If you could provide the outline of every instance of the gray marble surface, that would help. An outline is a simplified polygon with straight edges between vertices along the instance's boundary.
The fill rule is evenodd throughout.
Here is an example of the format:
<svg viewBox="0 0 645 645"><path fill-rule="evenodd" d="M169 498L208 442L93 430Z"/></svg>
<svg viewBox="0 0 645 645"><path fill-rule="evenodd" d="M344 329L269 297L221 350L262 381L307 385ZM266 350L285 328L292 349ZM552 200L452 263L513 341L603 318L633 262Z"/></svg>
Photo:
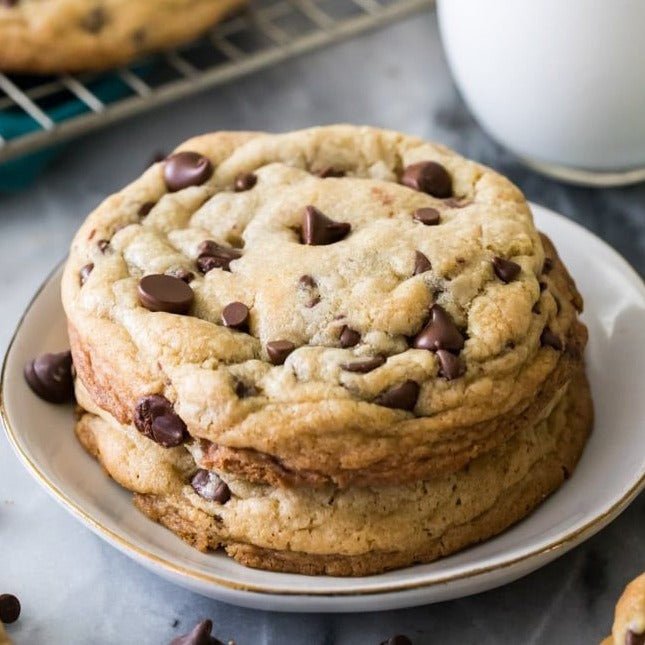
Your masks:
<svg viewBox="0 0 645 645"><path fill-rule="evenodd" d="M191 594L152 575L95 537L49 498L18 463L4 437L0 437L0 592L14 592L23 600L23 616L9 631L17 644L163 644L204 616L213 618L219 638L235 638L238 644L375 645L394 633L407 633L416 645L436 643L518 644L596 644L609 629L614 602L625 583L645 568L645 496L641 495L622 516L591 540L545 568L506 587L460 600L406 610L352 615L280 614L235 608ZM507 174L533 200L553 208L594 231L624 255L642 275L645 271L645 185L623 189L591 190L560 185L528 171L490 140L470 118L451 82L439 42L434 15L422 14L355 40L329 48L127 122L73 143L33 188L13 196L0 196L0 272L2 304L0 347L5 347L26 302L55 262L64 256L74 230L99 201L139 174L155 150L166 150L194 133L222 128L285 130L318 123L349 122L387 126L436 139Z"/></svg>

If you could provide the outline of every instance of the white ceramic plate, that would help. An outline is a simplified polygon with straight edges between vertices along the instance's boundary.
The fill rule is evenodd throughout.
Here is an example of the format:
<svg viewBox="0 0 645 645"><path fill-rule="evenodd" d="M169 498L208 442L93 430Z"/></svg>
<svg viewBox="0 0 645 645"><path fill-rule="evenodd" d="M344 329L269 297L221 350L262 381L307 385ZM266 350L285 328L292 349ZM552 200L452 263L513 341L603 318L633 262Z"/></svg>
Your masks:
<svg viewBox="0 0 645 645"><path fill-rule="evenodd" d="M587 356L596 409L596 426L574 476L528 518L496 538L434 563L363 578L312 577L259 571L243 567L222 554L203 554L182 543L176 536L143 516L132 507L130 494L111 481L78 444L72 431L73 415L71 408L52 406L37 399L25 385L21 370L27 359L45 351L60 350L68 346L64 316L59 297L60 267L44 284L21 321L6 356L2 376L2 411L8 437L20 459L53 497L95 533L144 566L166 578L202 594L234 604L270 610L351 612L412 606L464 596L507 583L538 568L590 537L617 516L645 485L645 287L639 277L615 251L580 226L539 206L532 206L538 226L554 240L586 300L584 319L591 333Z"/></svg>

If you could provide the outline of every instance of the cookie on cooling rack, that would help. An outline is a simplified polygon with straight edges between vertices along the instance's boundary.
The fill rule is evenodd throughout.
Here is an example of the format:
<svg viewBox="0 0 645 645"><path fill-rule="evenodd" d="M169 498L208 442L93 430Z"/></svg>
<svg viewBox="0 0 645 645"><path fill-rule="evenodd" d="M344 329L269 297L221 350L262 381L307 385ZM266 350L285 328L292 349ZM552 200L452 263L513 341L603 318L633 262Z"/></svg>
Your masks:
<svg viewBox="0 0 645 645"><path fill-rule="evenodd" d="M76 235L64 273L63 295L77 380L77 400L85 411L76 428L79 439L117 481L136 493L136 506L200 549L224 547L233 557L250 566L315 574L360 575L431 560L496 534L529 512L572 473L592 424L592 407L582 359L587 330L578 320L582 300L550 241L538 233L523 195L505 178L446 149L403 134L364 127L332 126L285 134L217 133L193 139L93 212Z"/></svg>
<svg viewBox="0 0 645 645"><path fill-rule="evenodd" d="M152 0L4 0L0 6L0 71L27 73L54 73L104 69L124 64L145 53L170 47L191 40L238 7L245 4L245 0L172 0L161 2Z"/></svg>

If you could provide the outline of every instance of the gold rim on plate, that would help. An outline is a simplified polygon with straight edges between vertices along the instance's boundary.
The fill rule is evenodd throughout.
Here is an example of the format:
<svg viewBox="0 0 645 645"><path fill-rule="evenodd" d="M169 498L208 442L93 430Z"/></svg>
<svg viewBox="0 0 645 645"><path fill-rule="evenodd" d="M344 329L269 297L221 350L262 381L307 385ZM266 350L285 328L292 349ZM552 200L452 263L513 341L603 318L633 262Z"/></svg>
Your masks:
<svg viewBox="0 0 645 645"><path fill-rule="evenodd" d="M169 574L187 577L200 582L223 587L237 591L284 596L302 596L325 597L378 595L417 590L475 577L514 566L524 561L560 551L565 552L603 528L622 512L645 487L645 473L608 509L581 527L570 531L561 538L544 547L538 548L509 560L491 565L474 568L460 573L450 574L428 581L393 584L385 588L359 591L318 591L314 588L305 592L282 590L254 584L242 584L211 574L206 574L173 562L139 546L105 526L98 521L49 480L23 447L10 421L4 402L5 381L8 359L17 336L30 310L42 292L56 276L65 260L63 258L48 275L30 300L13 333L5 354L0 375L0 413L7 437L14 450L38 482L66 508L99 535L125 552L132 552L150 565L159 566Z"/></svg>

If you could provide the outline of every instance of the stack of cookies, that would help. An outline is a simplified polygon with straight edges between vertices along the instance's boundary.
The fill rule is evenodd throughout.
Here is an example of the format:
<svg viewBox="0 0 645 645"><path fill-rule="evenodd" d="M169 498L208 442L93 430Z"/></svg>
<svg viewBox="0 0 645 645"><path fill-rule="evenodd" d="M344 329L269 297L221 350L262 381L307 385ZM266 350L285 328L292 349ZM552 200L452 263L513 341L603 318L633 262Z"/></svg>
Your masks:
<svg viewBox="0 0 645 645"><path fill-rule="evenodd" d="M309 574L364 575L435 559L494 535L525 516L572 473L592 424L592 406L582 360L587 331L577 318L583 302L551 242L538 232L521 192L501 176L444 148L403 134L364 127L332 126L285 134L215 133L190 140L92 213L76 235L64 273L63 294L76 376L76 397L82 411L75 430L80 441L116 481L133 492L137 508L201 550L222 548L239 562L256 567Z"/></svg>

